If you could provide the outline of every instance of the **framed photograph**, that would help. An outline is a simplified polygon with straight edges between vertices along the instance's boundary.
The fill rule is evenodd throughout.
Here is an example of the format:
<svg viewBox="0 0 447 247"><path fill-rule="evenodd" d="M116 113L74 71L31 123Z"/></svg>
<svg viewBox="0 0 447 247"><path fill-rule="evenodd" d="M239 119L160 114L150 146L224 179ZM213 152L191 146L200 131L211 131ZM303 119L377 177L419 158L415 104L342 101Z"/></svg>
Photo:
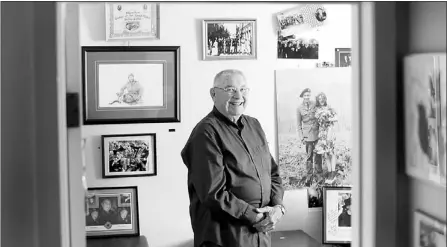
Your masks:
<svg viewBox="0 0 447 247"><path fill-rule="evenodd" d="M324 203L323 212L323 244L342 244L351 243L352 239L351 210L351 204L352 194L351 187L324 187L323 190Z"/></svg>
<svg viewBox="0 0 447 247"><path fill-rule="evenodd" d="M124 2L112 2L110 3L105 3L106 29L106 40L120 40L143 39L159 39L159 31L160 27L159 16L159 4L147 2L136 2L132 3Z"/></svg>
<svg viewBox="0 0 447 247"><path fill-rule="evenodd" d="M324 203L322 187L347 187L352 186L352 171L353 167L352 158L352 101L350 97L344 97L345 92L350 92L352 88L351 70L344 68L331 68L325 69L311 68L306 70L300 69L293 69L275 70L277 134L277 159L284 190L307 189L309 211L321 211ZM318 123L318 127L314 128L314 123ZM296 78L301 78L297 83Z"/></svg>
<svg viewBox="0 0 447 247"><path fill-rule="evenodd" d="M86 224L85 228L87 238L93 238L126 236L138 236L139 234L138 197L137 186L131 187L118 187L96 188L89 188L87 199L88 210L86 213Z"/></svg>
<svg viewBox="0 0 447 247"><path fill-rule="evenodd" d="M407 174L415 178L446 188L446 119L445 115L446 109L446 67L446 58L445 54L417 54L405 57L404 62L404 83L405 127L405 136L406 170Z"/></svg>
<svg viewBox="0 0 447 247"><path fill-rule="evenodd" d="M156 134L134 134L130 135L102 135L103 165L103 178L123 177L144 176L155 176L157 172L156 143Z"/></svg>
<svg viewBox="0 0 447 247"><path fill-rule="evenodd" d="M114 124L137 123L170 122L180 122L180 90L179 86L180 74L180 47L176 46L163 47L159 46L115 46L111 47L82 47L83 98L83 104L84 108L83 115L84 124Z"/></svg>
<svg viewBox="0 0 447 247"><path fill-rule="evenodd" d="M219 19L217 20L203 20L203 60L223 60L234 59L232 60L241 59L257 59L257 40L256 19Z"/></svg>
<svg viewBox="0 0 447 247"><path fill-rule="evenodd" d="M351 48L335 48L335 67L351 67Z"/></svg>
<svg viewBox="0 0 447 247"><path fill-rule="evenodd" d="M419 210L414 212L414 232L413 236L412 247L446 247L446 223L436 219L433 217Z"/></svg>
<svg viewBox="0 0 447 247"><path fill-rule="evenodd" d="M318 34L312 30L311 31L305 32L291 33L287 36L283 36L282 32L278 32L277 59L319 59L319 42L317 38Z"/></svg>

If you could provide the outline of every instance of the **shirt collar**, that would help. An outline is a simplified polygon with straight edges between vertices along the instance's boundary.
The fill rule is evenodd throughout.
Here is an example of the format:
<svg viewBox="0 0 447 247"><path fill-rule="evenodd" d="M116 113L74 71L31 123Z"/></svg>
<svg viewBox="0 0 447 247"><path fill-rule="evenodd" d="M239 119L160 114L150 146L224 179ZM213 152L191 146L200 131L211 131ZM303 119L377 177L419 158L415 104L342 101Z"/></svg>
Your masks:
<svg viewBox="0 0 447 247"><path fill-rule="evenodd" d="M244 127L245 122L245 118L243 114L240 117L237 123L237 124L233 122L224 115L214 106L212 112L216 117L228 124L238 128L241 129Z"/></svg>

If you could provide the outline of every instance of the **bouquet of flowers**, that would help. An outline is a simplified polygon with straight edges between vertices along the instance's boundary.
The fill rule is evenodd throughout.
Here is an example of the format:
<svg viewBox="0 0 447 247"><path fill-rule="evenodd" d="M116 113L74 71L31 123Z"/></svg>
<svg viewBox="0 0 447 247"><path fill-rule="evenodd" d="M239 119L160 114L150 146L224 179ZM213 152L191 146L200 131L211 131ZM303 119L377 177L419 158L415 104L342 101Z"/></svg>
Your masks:
<svg viewBox="0 0 447 247"><path fill-rule="evenodd" d="M318 122L320 130L322 130L320 129L326 130L330 127L332 127L337 120L336 115L336 113L334 109L327 106L323 106L325 107L318 108L316 111L315 116Z"/></svg>
<svg viewBox="0 0 447 247"><path fill-rule="evenodd" d="M315 114L319 127L319 135L318 133L319 140L315 147L315 152L319 154L328 154L333 155L335 147L335 138L328 137L328 133L330 128L334 125L337 120L335 110L327 106L317 109Z"/></svg>

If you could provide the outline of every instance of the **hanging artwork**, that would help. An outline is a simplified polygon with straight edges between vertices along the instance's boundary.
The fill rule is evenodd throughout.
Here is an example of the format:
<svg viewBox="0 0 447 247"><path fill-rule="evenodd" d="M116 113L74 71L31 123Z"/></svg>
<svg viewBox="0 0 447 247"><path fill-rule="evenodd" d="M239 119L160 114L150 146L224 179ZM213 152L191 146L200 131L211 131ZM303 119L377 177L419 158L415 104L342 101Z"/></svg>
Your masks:
<svg viewBox="0 0 447 247"><path fill-rule="evenodd" d="M289 190L304 188L308 188L308 208L321 208L323 204L322 187L327 186L350 186L352 165L351 152L352 135L351 96L351 70L344 68L332 68L322 69L310 69L282 70L276 71L276 87L278 134L278 158L284 189Z"/></svg>
<svg viewBox="0 0 447 247"><path fill-rule="evenodd" d="M446 223L435 218L421 211L418 210L414 212L413 233L412 247L446 247L446 240L447 228Z"/></svg>
<svg viewBox="0 0 447 247"><path fill-rule="evenodd" d="M318 35L315 31L311 30L310 31L294 33L287 36L283 36L279 30L278 35L277 58L286 59L319 59L319 46Z"/></svg>
<svg viewBox="0 0 447 247"><path fill-rule="evenodd" d="M280 29L280 30L284 30L294 26L306 25L312 28L322 26L327 18L327 12L323 5L315 4L305 4L307 5L297 7L280 12L276 16Z"/></svg>
<svg viewBox="0 0 447 247"><path fill-rule="evenodd" d="M352 192L350 187L324 187L323 190L324 203L323 216L323 244L342 244L351 243L352 239L352 222L351 218L352 212Z"/></svg>
<svg viewBox="0 0 447 247"><path fill-rule="evenodd" d="M144 2L133 3L121 2L105 3L106 23L106 40L117 40L140 39L159 39L159 4Z"/></svg>
<svg viewBox="0 0 447 247"><path fill-rule="evenodd" d="M404 61L405 116L406 172L411 176L446 187L446 139L445 135L446 123L445 113L446 109L446 99L445 95L446 87L445 72L446 58L445 54L420 54L416 55L407 56Z"/></svg>

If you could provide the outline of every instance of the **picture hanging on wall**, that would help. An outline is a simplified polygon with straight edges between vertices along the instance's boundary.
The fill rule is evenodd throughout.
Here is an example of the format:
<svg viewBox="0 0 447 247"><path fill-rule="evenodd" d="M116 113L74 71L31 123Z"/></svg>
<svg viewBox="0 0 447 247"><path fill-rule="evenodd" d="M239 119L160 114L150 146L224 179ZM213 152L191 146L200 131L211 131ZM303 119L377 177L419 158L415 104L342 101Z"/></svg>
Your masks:
<svg viewBox="0 0 447 247"><path fill-rule="evenodd" d="M351 48L335 48L335 67L351 67Z"/></svg>
<svg viewBox="0 0 447 247"><path fill-rule="evenodd" d="M130 135L102 135L103 165L103 178L129 177L140 176L155 176L157 172L156 143L156 134L134 134Z"/></svg>
<svg viewBox="0 0 447 247"><path fill-rule="evenodd" d="M292 34L288 36L282 36L281 32L278 32L277 58L284 59L318 59L319 55L319 42L315 32L311 31L310 32L297 34Z"/></svg>
<svg viewBox="0 0 447 247"><path fill-rule="evenodd" d="M242 59L257 59L257 40L256 19L215 19L213 20L203 20L203 60L227 60L231 59L235 60Z"/></svg>
<svg viewBox="0 0 447 247"><path fill-rule="evenodd" d="M159 4L147 2L137 2L133 3L121 2L114 2L110 3L105 3L106 29L106 40L121 40L144 39L159 39Z"/></svg>
<svg viewBox="0 0 447 247"><path fill-rule="evenodd" d="M447 233L446 228L446 223L436 219L433 217L421 211L417 210L414 214L414 221L413 232L414 232L413 236L412 247L446 247L446 235Z"/></svg>
<svg viewBox="0 0 447 247"><path fill-rule="evenodd" d="M137 186L131 187L117 187L95 188L89 188L86 198L87 209L86 216L86 224L85 228L87 238L123 237L135 236L139 236L139 219Z"/></svg>
<svg viewBox="0 0 447 247"><path fill-rule="evenodd" d="M180 97L179 86L180 48L176 46L169 47L149 46L140 47L136 46L113 46L111 47L82 47L82 55L84 124L113 124L136 123L167 122L180 122Z"/></svg>
<svg viewBox="0 0 447 247"><path fill-rule="evenodd" d="M405 57L404 62L405 127L406 171L408 175L437 185L446 188L446 115L446 58L445 54L418 54Z"/></svg>
<svg viewBox="0 0 447 247"><path fill-rule="evenodd" d="M345 96L351 92L351 72L343 68L320 69L316 68L303 70L298 69L276 70L276 91L277 123L278 157L280 173L285 190L308 189L308 208L321 210L323 203L323 186L329 186L336 187L351 186L352 159L351 155L352 131L352 103L350 97ZM298 82L296 78L301 78Z"/></svg>
<svg viewBox="0 0 447 247"><path fill-rule="evenodd" d="M342 244L351 243L352 240L351 207L352 192L350 187L324 187L323 190L324 203L323 216L323 244Z"/></svg>
<svg viewBox="0 0 447 247"><path fill-rule="evenodd" d="M327 11L323 5L315 4L307 4L301 7L301 5L281 12L276 14L276 18L278 21L279 26L281 31L298 26L307 26L311 28L322 26L327 18Z"/></svg>

